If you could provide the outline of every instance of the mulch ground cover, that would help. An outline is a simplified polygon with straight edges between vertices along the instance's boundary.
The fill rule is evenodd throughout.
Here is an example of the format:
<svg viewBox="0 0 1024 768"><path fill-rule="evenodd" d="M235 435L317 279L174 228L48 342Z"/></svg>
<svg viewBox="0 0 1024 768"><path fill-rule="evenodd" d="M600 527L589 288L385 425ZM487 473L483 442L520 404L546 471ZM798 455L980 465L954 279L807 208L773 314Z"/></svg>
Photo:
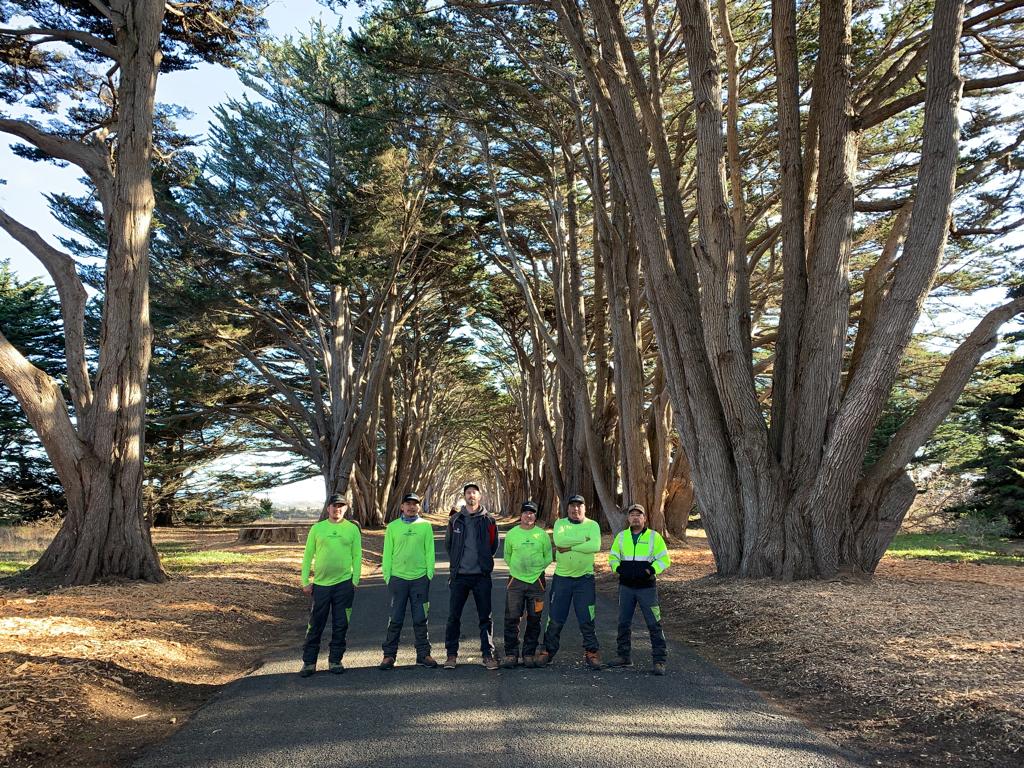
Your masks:
<svg viewBox="0 0 1024 768"><path fill-rule="evenodd" d="M719 578L713 575L713 560L705 542L699 541L671 549L672 567L658 582L666 631L693 646L701 655L749 684L831 738L865 754L877 764L915 766L1024 766L1024 568L885 558L873 580L787 583ZM604 589L614 590L614 578L605 572Z"/></svg>

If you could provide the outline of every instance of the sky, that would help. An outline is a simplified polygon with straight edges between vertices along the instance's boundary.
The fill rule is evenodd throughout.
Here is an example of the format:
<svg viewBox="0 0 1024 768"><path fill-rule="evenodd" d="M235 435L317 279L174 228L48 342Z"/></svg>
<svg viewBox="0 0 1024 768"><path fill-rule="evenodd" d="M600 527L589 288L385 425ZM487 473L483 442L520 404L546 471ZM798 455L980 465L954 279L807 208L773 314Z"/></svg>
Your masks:
<svg viewBox="0 0 1024 768"><path fill-rule="evenodd" d="M56 245L55 236L64 231L51 216L44 195L49 192L79 193L83 187L77 182L82 173L74 167L59 168L49 163L28 161L15 156L10 149L10 141L3 137L0 141L0 176L7 183L0 187L0 208ZM230 98L240 96L245 90L234 71L225 67L203 64L192 70L163 75L158 79L157 102L185 106L196 114L193 118L180 124L182 130L197 136L205 136L212 108ZM265 15L272 34L279 37L305 31L313 20L320 19L331 26L339 21L348 26L355 26L360 12L354 3L340 16L314 0L271 0ZM40 263L0 230L0 259L9 259L15 271L23 277L44 276L45 272Z"/></svg>
<svg viewBox="0 0 1024 768"><path fill-rule="evenodd" d="M73 167L60 168L48 163L27 161L16 156L10 150L10 141L0 138L0 175L7 183L0 186L0 208L19 221L40 233L45 239L58 246L57 236L68 233L51 217L44 194L51 192L81 193L82 188L78 181L82 173ZM245 92L235 72L227 68L204 64L193 70L163 75L158 80L157 100L161 103L184 105L196 114L193 118L180 124L181 129L198 136L205 136L213 107ZM319 19L332 26L340 21L346 26L356 26L360 10L353 4L340 15L313 0L271 0L266 16L272 35L281 37L306 31L313 20ZM319 503L324 497L323 478L317 477L300 483L278 487L265 494L280 508L295 504ZM0 260L9 259L13 269L23 278L38 276L49 281L40 263L4 232L0 230ZM251 471L253 457L246 457L232 463L241 471Z"/></svg>

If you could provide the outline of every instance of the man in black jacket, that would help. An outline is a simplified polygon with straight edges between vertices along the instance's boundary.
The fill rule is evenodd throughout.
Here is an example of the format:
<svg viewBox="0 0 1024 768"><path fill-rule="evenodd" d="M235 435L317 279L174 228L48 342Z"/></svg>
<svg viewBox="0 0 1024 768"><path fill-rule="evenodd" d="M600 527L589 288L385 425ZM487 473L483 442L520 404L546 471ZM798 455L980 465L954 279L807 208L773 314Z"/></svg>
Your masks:
<svg viewBox="0 0 1024 768"><path fill-rule="evenodd" d="M489 670L497 670L499 665L494 656L492 611L491 606L491 575L494 565L494 556L498 547L498 534L495 520L481 505L481 492L478 484L469 481L464 487L465 507L450 517L446 531L445 542L450 562L450 601L445 640L447 658L444 664L445 669L456 669L460 636L462 611L471 592L478 612L483 665Z"/></svg>

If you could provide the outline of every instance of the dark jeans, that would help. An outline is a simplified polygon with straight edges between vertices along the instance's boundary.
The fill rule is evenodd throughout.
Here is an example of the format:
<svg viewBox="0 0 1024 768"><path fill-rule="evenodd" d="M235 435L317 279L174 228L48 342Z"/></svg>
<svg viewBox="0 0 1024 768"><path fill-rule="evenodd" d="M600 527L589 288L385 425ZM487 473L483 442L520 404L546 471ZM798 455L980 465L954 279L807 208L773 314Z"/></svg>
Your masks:
<svg viewBox="0 0 1024 768"><path fill-rule="evenodd" d="M595 652L600 649L595 629L596 593L594 576L568 577L555 574L553 578L549 602L549 616L544 638L545 650L553 657L560 647L560 634L569 614L570 604L574 608L582 636L585 651Z"/></svg>
<svg viewBox="0 0 1024 768"><path fill-rule="evenodd" d="M316 663L321 639L329 613L332 619L332 631L329 649L329 659L331 663L339 662L343 657L346 647L346 638L354 595L353 583L350 579L329 587L313 584L312 603L303 651L303 663Z"/></svg>
<svg viewBox="0 0 1024 768"><path fill-rule="evenodd" d="M407 605L410 606L413 623L417 660L430 655L431 649L428 634L429 589L430 583L426 576L413 580L392 576L387 586L387 591L390 598L390 614L386 636L382 648L385 656L396 657Z"/></svg>
<svg viewBox="0 0 1024 768"><path fill-rule="evenodd" d="M545 584L543 574L537 581L531 584L514 578L509 579L506 593L507 597L504 621L504 651L506 656L519 656L519 629L522 616L526 615L526 628L523 640L523 656L531 656L535 654L540 634L545 594Z"/></svg>
<svg viewBox="0 0 1024 768"><path fill-rule="evenodd" d="M619 611L617 645L617 653L621 657L629 660L631 653L631 626L636 607L639 605L650 634L652 650L652 658L654 662L665 662L667 658L667 644L661 624L661 612L658 603L657 588L654 586L637 589L619 584Z"/></svg>
<svg viewBox="0 0 1024 768"><path fill-rule="evenodd" d="M484 658L492 657L494 649L492 638L493 623L491 613L491 594L492 586L490 574L458 574L452 580L450 586L449 616L447 620L445 642L447 654L451 656L458 656L461 627L461 616L469 594L473 595L479 619L481 653Z"/></svg>

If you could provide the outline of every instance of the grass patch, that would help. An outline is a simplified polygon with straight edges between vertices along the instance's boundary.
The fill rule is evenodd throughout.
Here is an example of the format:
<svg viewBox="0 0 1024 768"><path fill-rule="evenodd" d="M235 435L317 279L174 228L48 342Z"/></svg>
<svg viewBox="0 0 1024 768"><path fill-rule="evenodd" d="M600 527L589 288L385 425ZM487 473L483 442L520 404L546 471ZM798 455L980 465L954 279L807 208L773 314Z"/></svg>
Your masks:
<svg viewBox="0 0 1024 768"><path fill-rule="evenodd" d="M174 543L156 545L164 568L173 571L183 571L193 568L230 565L250 564L271 559L274 555L260 554L254 554L222 550L196 550L184 545Z"/></svg>
<svg viewBox="0 0 1024 768"><path fill-rule="evenodd" d="M897 535L889 547L888 554L898 557L922 559L941 562L962 562L999 565L1024 566L1024 556L1014 549L1016 544L1019 548L1020 542L1003 537L978 537L960 533L950 532L948 533L908 534Z"/></svg>
<svg viewBox="0 0 1024 768"><path fill-rule="evenodd" d="M0 553L0 577L12 576L28 568L35 560L8 559L8 553Z"/></svg>

